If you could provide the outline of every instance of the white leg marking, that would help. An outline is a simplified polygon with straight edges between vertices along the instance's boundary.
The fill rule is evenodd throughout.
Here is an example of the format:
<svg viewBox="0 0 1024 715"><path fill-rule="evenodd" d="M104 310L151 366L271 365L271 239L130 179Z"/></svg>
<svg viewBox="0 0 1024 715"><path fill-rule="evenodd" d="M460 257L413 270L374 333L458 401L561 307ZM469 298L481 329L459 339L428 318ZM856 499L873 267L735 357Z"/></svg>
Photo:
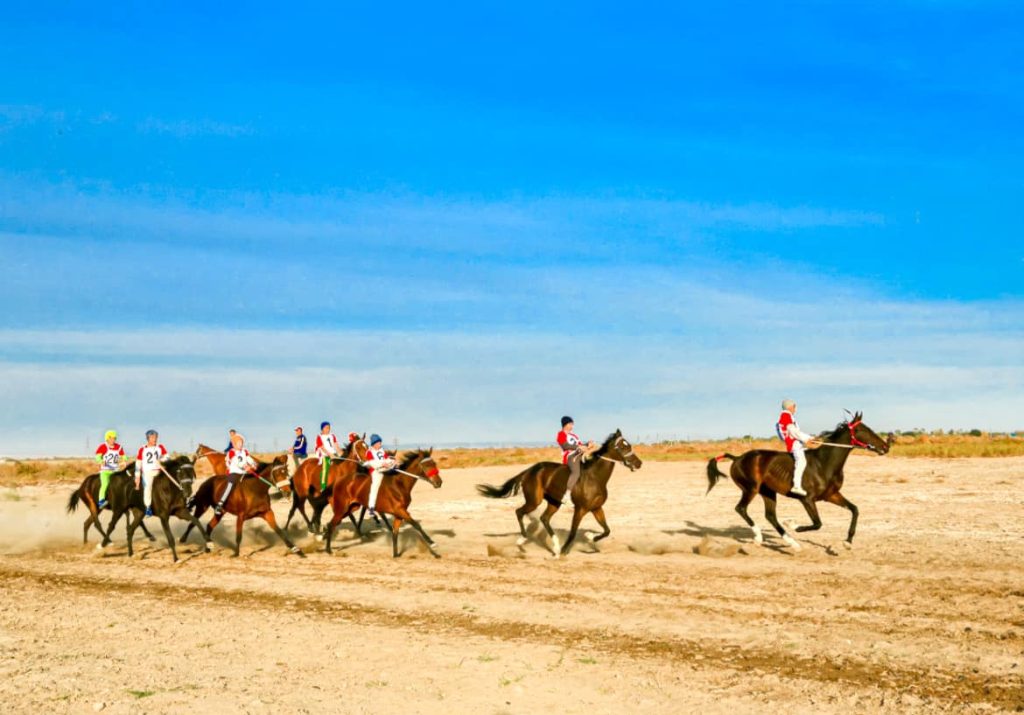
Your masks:
<svg viewBox="0 0 1024 715"><path fill-rule="evenodd" d="M527 543L528 539L524 536L520 536L516 541L516 545L519 546L523 546Z"/></svg>
<svg viewBox="0 0 1024 715"><path fill-rule="evenodd" d="M798 552L801 548L800 544L788 533L784 533L782 537L783 541L789 546Z"/></svg>
<svg viewBox="0 0 1024 715"><path fill-rule="evenodd" d="M752 529L754 542L759 545L763 545L763 535L761 530L759 526L755 525L750 528Z"/></svg>

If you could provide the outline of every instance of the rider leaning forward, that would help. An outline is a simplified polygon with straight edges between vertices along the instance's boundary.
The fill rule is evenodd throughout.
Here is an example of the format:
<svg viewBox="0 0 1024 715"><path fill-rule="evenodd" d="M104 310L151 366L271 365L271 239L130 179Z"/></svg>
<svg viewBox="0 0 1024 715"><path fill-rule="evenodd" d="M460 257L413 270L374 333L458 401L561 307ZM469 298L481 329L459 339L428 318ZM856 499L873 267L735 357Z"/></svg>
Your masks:
<svg viewBox="0 0 1024 715"><path fill-rule="evenodd" d="M111 475L115 471L123 468L126 461L126 457L123 447L117 443L117 432L109 429L105 434L105 441L98 446L95 453L95 459L100 465L100 486L97 505L100 510L107 506L106 493L108 489Z"/></svg>
<svg viewBox="0 0 1024 715"><path fill-rule="evenodd" d="M223 514L225 504L231 492L239 481L247 474L252 473L256 469L257 465L244 445L244 438L241 434L235 433L232 438L232 449L228 451L226 457L228 472L225 490L214 509L214 513L219 516Z"/></svg>
<svg viewBox="0 0 1024 715"><path fill-rule="evenodd" d="M396 466L396 461L390 457L384 448L382 438L377 434L372 434L369 441L369 448L365 456L363 465L367 468L371 478L371 486L368 501L368 510L372 517L376 514L375 510L378 493L384 474Z"/></svg>

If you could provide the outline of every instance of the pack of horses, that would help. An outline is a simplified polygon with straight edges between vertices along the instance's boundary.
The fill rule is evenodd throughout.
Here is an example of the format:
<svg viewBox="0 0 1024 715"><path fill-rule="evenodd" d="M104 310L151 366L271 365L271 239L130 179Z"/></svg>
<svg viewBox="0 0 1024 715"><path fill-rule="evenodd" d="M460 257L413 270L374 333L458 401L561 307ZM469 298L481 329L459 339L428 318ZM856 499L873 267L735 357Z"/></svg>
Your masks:
<svg viewBox="0 0 1024 715"><path fill-rule="evenodd" d="M286 530L297 513L330 553L339 526L347 517L358 539L366 539L362 526L368 505L371 478L358 456L367 452L365 436L349 442L340 455L332 459L326 476L315 458L296 463L289 455L279 455L269 462L259 462L253 472L241 480L225 502L223 511L236 517L236 537L232 555L239 556L245 522L258 518L265 521L294 555L306 556L289 538ZM765 516L787 545L799 550L799 542L778 522L776 507L779 494L799 500L812 522L795 528L799 532L822 528L816 502L825 501L850 510L851 520L845 545L852 546L859 510L841 494L846 460L855 448L885 455L891 446L864 423L860 412L821 436L822 446L807 451L807 465L802 482L807 496L793 495L793 458L784 451L753 449L740 455L722 454L708 460L708 492L726 475L717 468L721 460L732 460L729 476L742 492L736 510L753 532L754 543L763 544L763 534L746 510L758 493L764 501ZM526 518L544 505L539 521L549 538L551 555L556 558L569 554L585 516L591 514L603 530L597 536L585 535L592 546L611 534L604 511L610 478L619 463L632 472L642 467L642 462L620 430L613 432L581 464L581 474L571 494L566 494L570 470L560 462L539 462L497 486L481 484L476 488L484 498L501 499L521 494L524 502L515 511L520 533L517 543L522 548L529 539ZM216 512L204 528L199 518L216 505L227 485L225 454L201 444L193 455L177 455L163 463L163 469L153 482L152 511L160 521L174 561L179 557L169 521L172 516L188 523L179 543L185 543L195 527L206 553L212 550L212 533L222 519ZM399 530L408 523L434 557L441 557L436 543L409 511L413 489L420 480L440 489L443 482L431 448L404 452L396 458L396 467L384 475L375 507L377 524L391 533L393 557L399 557ZM116 524L124 516L129 556L133 556L133 537L139 527L150 541L156 540L144 523L145 510L141 490L135 487L132 464L112 475L106 496L111 517L105 530L100 522L98 474L88 475L70 497L66 509L71 514L81 503L90 511L83 525L83 543L93 526L102 538L97 548L108 546ZM563 545L549 520L564 505L573 508L571 527ZM291 495L291 507L284 528L279 527L272 507L274 499ZM196 488L195 463L206 458L215 473ZM325 527L321 521L328 505L333 513Z"/></svg>

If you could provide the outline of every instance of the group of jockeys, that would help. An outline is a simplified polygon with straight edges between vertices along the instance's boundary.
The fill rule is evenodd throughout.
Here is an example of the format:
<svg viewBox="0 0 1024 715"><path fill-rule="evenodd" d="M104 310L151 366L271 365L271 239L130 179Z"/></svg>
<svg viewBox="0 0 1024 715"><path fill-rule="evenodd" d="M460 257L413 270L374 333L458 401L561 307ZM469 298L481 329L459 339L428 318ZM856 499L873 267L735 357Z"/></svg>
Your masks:
<svg viewBox="0 0 1024 715"><path fill-rule="evenodd" d="M782 411L776 423L776 432L794 459L793 494L806 496L801 479L806 466L805 447L815 441L814 437L800 430L795 417L797 406L793 400L787 399L782 401ZM146 441L137 451L134 478L136 489L142 489L146 516L152 516L152 484L155 477L164 471L162 463L168 456L168 451L159 441L159 433L151 429L145 433ZM582 461L599 447L592 441L584 442L574 431L575 425L572 417L563 415L555 440L562 452L562 463L568 467L569 473L565 499L567 500L579 478ZM245 437L231 428L225 454L228 473L225 490L214 507L215 514L221 515L229 495L243 476L254 473L258 465L244 445ZM115 430L108 430L95 453L95 459L100 465L99 509L107 506L106 495L112 473L127 466L125 451L117 441L118 435ZM375 506L383 476L396 467L397 461L384 449L381 435L372 434L368 442L368 449L359 461L367 470L372 479L368 503ZM323 421L314 446L314 455L320 468L321 492L326 489L331 462L342 457L343 450L328 421ZM294 444L288 450L297 466L308 457L308 443L302 427L296 427ZM360 437L356 432L349 432L348 443L354 444Z"/></svg>

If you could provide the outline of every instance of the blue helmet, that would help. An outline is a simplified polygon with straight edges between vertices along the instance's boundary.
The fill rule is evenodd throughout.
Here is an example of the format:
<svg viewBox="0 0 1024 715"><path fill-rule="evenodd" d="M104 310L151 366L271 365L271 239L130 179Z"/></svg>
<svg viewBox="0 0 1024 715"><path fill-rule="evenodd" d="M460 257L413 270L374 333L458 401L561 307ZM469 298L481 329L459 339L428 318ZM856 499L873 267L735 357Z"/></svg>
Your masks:
<svg viewBox="0 0 1024 715"><path fill-rule="evenodd" d="M372 434L370 438L369 442L371 446L378 444L382 444L382 439L380 435L376 434Z"/></svg>
<svg viewBox="0 0 1024 715"><path fill-rule="evenodd" d="M330 422L326 421L322 422L320 425L321 432L322 431L324 427L330 426Z"/></svg>
<svg viewBox="0 0 1024 715"><path fill-rule="evenodd" d="M153 436L158 434L156 430L152 429L150 429L146 431L145 435L148 439L149 436Z"/></svg>

